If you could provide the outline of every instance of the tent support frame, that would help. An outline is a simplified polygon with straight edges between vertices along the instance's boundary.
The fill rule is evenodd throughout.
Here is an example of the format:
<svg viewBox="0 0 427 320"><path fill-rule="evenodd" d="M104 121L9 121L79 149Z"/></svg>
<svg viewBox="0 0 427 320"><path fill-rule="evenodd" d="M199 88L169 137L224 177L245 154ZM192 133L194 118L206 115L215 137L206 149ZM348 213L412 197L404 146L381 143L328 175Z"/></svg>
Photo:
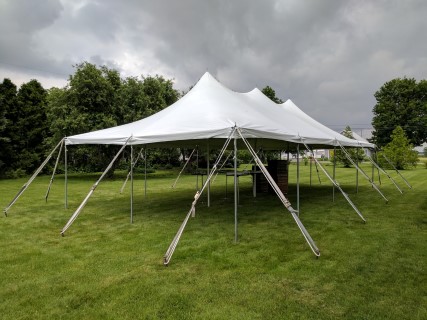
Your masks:
<svg viewBox="0 0 427 320"><path fill-rule="evenodd" d="M384 195L379 189L377 186L370 178L353 160L345 148L340 144L338 140L336 140L336 141L343 152L347 158L364 177L369 181L372 186L383 198L386 202L387 204L388 202L388 200Z"/></svg>
<svg viewBox="0 0 427 320"><path fill-rule="evenodd" d="M323 167L319 162L318 164L319 166L324 173L332 183L334 187L335 187L342 193L344 197L363 221L366 223L366 221L362 214L361 213L351 200L349 197L342 189L339 185L337 181L329 175L329 173ZM312 152L302 138L301 139L302 144L306 147L307 151ZM318 162L316 158L315 160L317 162ZM335 159L335 155L334 153L334 157Z"/></svg>
<svg viewBox="0 0 427 320"><path fill-rule="evenodd" d="M174 189L183 171L184 171L190 160L197 147L195 148L194 148L189 157L185 163L183 167L179 173L175 181L171 187L173 189Z"/></svg>
<svg viewBox="0 0 427 320"><path fill-rule="evenodd" d="M100 177L94 184L91 188L89 192L83 201L71 217L63 228L60 233L63 237L65 233L65 232L72 224L78 216L94 192L96 188L100 182L104 177L109 170L110 170L114 163L127 145L132 136L126 140L126 141L110 163Z"/></svg>
<svg viewBox="0 0 427 320"><path fill-rule="evenodd" d="M176 248L185 228L188 221L190 217L195 215L195 208L199 198L208 185L212 177L217 169L217 167L223 156L225 151L227 148L236 130L236 127L233 127L231 132L219 154L217 161L214 164L211 171L207 177L206 181L204 183L200 192L197 189L194 199L190 208L185 218L172 241L164 256L163 262L166 267L169 263Z"/></svg>
<svg viewBox="0 0 427 320"><path fill-rule="evenodd" d="M401 194L403 194L403 192L394 179L382 168L368 155L366 155L366 156L371 163L373 167L372 171L374 171L374 168L377 168L378 171L380 171L388 177L392 182Z"/></svg>
<svg viewBox="0 0 427 320"><path fill-rule="evenodd" d="M64 140L61 141L63 141L60 146L55 164L51 177L47 190L45 196L45 202L47 202L51 187L53 183L54 179L54 178L58 164L62 151L63 146L64 144Z"/></svg>
<svg viewBox="0 0 427 320"><path fill-rule="evenodd" d="M270 185L273 189L285 207L290 213L300 230L313 253L318 257L320 256L320 251L300 220L296 213L296 210L292 208L291 204L287 198L284 195L260 159L256 154L254 150L247 140L244 137L239 128L236 129L247 148L254 158L256 163L260 168Z"/></svg>
<svg viewBox="0 0 427 320"><path fill-rule="evenodd" d="M409 183L399 171L388 158L384 153L381 153L381 154L385 159L392 167L396 172L404 181L409 188L412 189L412 187Z"/></svg>
<svg viewBox="0 0 427 320"><path fill-rule="evenodd" d="M4 214L6 217L8 211L23 193L30 185L37 176L45 166L51 158L52 156L59 146L63 144L65 140L65 138L63 138L54 148L37 170L36 170L30 178L21 188L9 204L4 210Z"/></svg>

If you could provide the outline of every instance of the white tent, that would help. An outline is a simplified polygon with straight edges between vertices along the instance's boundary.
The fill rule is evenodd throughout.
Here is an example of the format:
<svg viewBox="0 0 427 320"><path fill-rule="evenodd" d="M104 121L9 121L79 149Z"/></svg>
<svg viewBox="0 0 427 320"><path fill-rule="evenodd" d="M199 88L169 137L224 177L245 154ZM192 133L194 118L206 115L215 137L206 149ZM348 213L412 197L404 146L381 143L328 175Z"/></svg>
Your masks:
<svg viewBox="0 0 427 320"><path fill-rule="evenodd" d="M190 143L194 146L198 140L211 139L223 145L218 139L227 139L234 127L238 127L246 139L257 139L257 147L284 149L284 142L300 143L302 138L306 144L325 145L338 145L361 147L374 147L369 143L349 139L311 119L301 111L297 112L287 105L293 105L289 99L282 109L257 89L247 93L238 93L230 90L214 79L209 73L205 73L195 86L185 96L169 107L149 117L129 124L72 136L66 138L66 144L116 144L121 145L125 143L132 145L142 144L159 145L173 145L182 146Z"/></svg>
<svg viewBox="0 0 427 320"><path fill-rule="evenodd" d="M61 231L62 236L75 220L102 179L123 150L128 145L149 145L153 147L177 146L182 147L200 145L209 148L222 147L218 158L211 171L208 164L208 176L201 190L196 193L192 206L165 256L165 265L169 262L190 215L194 215L198 198L205 188L209 189L210 179L217 169L217 165L232 140L234 140L234 154L236 154L239 144L249 150L258 166L280 199L295 221L314 254L319 257L320 252L299 219L299 212L293 208L262 163L256 153L255 148L283 150L289 150L289 143L302 144L308 149L308 145L321 146L343 146L371 148L375 146L367 142L350 139L324 126L304 113L290 99L282 105L274 103L257 89L244 93L235 92L227 88L214 79L209 73L205 73L195 86L182 98L167 108L147 118L128 124L67 137L58 144L42 165L18 193L5 210L5 214L44 166L58 147L64 143L68 145L91 144L113 144L122 146L117 154ZM235 202L235 238L237 241L237 169L235 156L234 160ZM337 182L324 171L331 181L343 194L362 219L363 217L348 197L340 188ZM133 190L131 191L131 221L132 217Z"/></svg>

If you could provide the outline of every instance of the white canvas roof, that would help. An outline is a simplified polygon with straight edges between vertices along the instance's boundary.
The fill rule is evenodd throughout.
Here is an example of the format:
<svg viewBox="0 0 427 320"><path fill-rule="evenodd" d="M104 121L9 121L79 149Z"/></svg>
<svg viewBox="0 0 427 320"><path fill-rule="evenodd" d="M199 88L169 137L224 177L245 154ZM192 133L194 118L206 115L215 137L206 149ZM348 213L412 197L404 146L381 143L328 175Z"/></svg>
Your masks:
<svg viewBox="0 0 427 320"><path fill-rule="evenodd" d="M238 127L245 138L255 141L258 147L283 149L285 141L299 143L303 138L305 143L319 145L338 145L337 141L345 146L356 146L373 147L372 144L347 138L315 121L303 112L289 100L282 105L276 104L257 89L244 93L235 92L222 85L207 72L187 94L175 103L161 111L151 116L135 122L110 128L67 137L65 142L69 145L78 144L115 144L122 145L129 139L128 144L151 144L157 146L184 146L184 144L197 144L199 140L219 141L228 138L234 126Z"/></svg>

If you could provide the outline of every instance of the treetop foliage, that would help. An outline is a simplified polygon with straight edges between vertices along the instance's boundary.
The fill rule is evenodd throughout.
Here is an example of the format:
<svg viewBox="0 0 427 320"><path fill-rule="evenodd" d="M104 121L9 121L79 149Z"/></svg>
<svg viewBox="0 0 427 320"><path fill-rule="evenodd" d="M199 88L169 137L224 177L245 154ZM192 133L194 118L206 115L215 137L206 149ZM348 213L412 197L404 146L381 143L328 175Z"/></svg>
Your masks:
<svg viewBox="0 0 427 320"><path fill-rule="evenodd" d="M384 146L391 141L391 134L398 125L403 129L410 142L415 145L420 145L424 142L427 142L427 80L422 80L418 82L412 78L397 78L385 83L374 95L377 101L373 109L374 116L372 123L374 129L372 141L380 147Z"/></svg>
<svg viewBox="0 0 427 320"><path fill-rule="evenodd" d="M264 95L265 95L273 101L278 104L280 104L284 102L284 101L277 97L276 94L275 90L269 86L266 86L261 90Z"/></svg>

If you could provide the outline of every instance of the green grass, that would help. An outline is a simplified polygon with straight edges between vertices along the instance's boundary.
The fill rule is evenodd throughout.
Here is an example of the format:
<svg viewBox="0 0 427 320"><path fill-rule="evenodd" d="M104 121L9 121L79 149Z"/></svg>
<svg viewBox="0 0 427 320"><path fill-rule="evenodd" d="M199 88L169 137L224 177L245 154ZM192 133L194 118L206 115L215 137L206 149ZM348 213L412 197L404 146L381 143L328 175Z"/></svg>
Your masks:
<svg viewBox="0 0 427 320"><path fill-rule="evenodd" d="M225 178L219 175L212 187L211 207L207 208L205 195L201 198L196 211L196 218L191 218L169 266L163 267L162 258L190 207L195 191L195 176L182 176L175 189L170 189L178 171L161 171L149 175L147 195L145 199L143 176L138 174L135 184L134 223L130 224L129 184L123 194L119 194L125 172L101 183L83 211L63 238L59 235L61 230L99 175L72 175L69 180L69 209L64 209L63 176L55 178L49 201L45 203L44 196L50 177L39 177L9 211L8 217L0 217L0 319L310 319L427 319L426 276L427 170L423 167L402 172L414 188L410 191L399 177L393 176L405 192L402 196L386 177L382 176L381 189L389 199L388 205L363 177L359 176L359 192L355 193L355 169L337 169L337 179L368 221L365 225L337 190L333 202L331 185L322 173L320 186L313 166L312 186L309 185L309 166L301 167L301 219L321 251L321 258L315 258L291 217L276 197L263 193L253 199L249 177L242 177L240 182L239 241L234 244L234 210L231 178L228 185L228 196L225 200ZM0 207L5 207L26 180L0 180ZM291 165L289 198L295 209L295 166Z"/></svg>

